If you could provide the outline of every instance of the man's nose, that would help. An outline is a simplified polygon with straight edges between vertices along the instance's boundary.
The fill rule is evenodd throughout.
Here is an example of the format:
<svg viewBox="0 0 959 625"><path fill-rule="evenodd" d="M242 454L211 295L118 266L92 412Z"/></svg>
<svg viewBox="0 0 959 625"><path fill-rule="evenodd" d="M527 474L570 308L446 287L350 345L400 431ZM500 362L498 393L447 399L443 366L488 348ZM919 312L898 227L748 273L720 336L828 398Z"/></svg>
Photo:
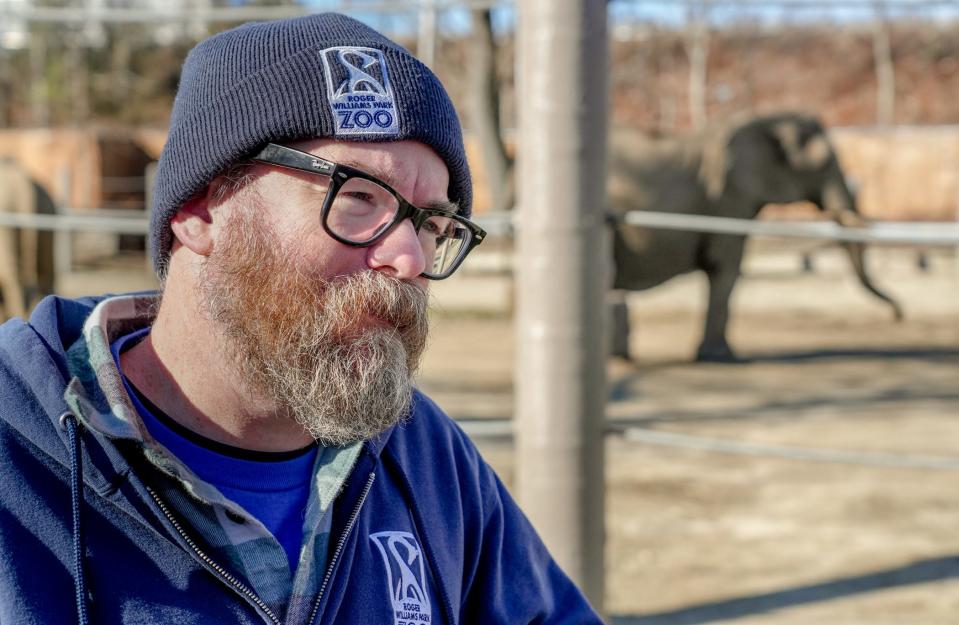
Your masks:
<svg viewBox="0 0 959 625"><path fill-rule="evenodd" d="M426 260L419 238L411 220L407 219L398 224L384 237L376 243L368 248L367 260L368 266L372 269L385 272L392 277L403 280L413 279L421 274L426 268Z"/></svg>

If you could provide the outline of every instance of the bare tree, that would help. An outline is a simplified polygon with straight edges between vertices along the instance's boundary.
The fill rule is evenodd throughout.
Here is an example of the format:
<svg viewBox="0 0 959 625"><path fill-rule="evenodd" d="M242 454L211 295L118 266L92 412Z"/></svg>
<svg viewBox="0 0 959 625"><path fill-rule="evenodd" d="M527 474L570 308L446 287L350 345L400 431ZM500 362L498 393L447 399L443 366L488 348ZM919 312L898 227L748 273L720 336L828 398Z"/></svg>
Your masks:
<svg viewBox="0 0 959 625"><path fill-rule="evenodd" d="M877 87L877 124L882 125L892 125L895 120L895 73L890 40L890 27L885 2L876 2L874 6L876 15L873 31L873 54L876 71Z"/></svg>
<svg viewBox="0 0 959 625"><path fill-rule="evenodd" d="M131 73L130 69L132 58L131 41L126 33L126 29L114 29L114 36L110 53L110 77L111 93L114 101L119 103L127 101L131 88Z"/></svg>
<svg viewBox="0 0 959 625"><path fill-rule="evenodd" d="M703 128L707 121L707 78L709 35L707 18L708 0L691 0L687 6L687 19L688 23L685 39L685 47L689 63L689 107L691 121L694 129L698 130Z"/></svg>
<svg viewBox="0 0 959 625"><path fill-rule="evenodd" d="M37 127L42 127L48 125L50 120L50 112L47 73L47 44L46 29L35 25L30 38L29 53L30 76L29 83L29 97L31 117L30 122Z"/></svg>
<svg viewBox="0 0 959 625"><path fill-rule="evenodd" d="M11 84L11 74L7 51L0 46L0 128L5 128L11 125L13 104L12 101L13 89Z"/></svg>
<svg viewBox="0 0 959 625"><path fill-rule="evenodd" d="M472 10L473 34L470 41L469 106L472 127L479 141L488 180L492 209L498 211L512 209L515 193L512 180L513 162L506 150L501 133L499 88L496 67L496 46L489 9Z"/></svg>
<svg viewBox="0 0 959 625"><path fill-rule="evenodd" d="M89 121L91 109L90 103L89 82L90 61L82 32L74 29L67 33L68 46L63 52L66 58L65 65L69 79L70 121L78 125Z"/></svg>

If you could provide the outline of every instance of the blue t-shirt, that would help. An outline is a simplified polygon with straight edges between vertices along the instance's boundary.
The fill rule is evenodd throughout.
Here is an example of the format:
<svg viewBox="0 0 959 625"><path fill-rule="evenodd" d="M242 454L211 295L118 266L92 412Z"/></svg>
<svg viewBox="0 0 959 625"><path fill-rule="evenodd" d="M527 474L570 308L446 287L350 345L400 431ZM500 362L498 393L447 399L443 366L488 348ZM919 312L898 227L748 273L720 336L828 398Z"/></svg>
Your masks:
<svg viewBox="0 0 959 625"><path fill-rule="evenodd" d="M175 421L156 407L123 376L124 383L134 405L151 435L193 471L197 476L215 486L224 496L240 505L270 531L286 552L291 572L296 572L303 534L304 513L309 497L318 450L317 444L289 452L256 452L231 446L200 436ZM148 327L119 338L110 347L119 368L119 355L150 333Z"/></svg>

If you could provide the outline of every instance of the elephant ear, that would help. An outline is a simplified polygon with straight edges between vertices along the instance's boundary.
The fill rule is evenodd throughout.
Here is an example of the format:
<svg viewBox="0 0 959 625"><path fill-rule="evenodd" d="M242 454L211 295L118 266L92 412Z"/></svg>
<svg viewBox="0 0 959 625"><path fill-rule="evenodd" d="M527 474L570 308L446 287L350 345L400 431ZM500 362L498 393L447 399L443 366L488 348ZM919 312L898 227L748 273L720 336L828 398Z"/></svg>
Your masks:
<svg viewBox="0 0 959 625"><path fill-rule="evenodd" d="M821 190L823 176L836 166L834 154L822 127L814 118L800 114L783 113L758 117L733 129L728 146L730 169L726 178L726 198L733 189L739 198L758 207L771 203L786 203L806 200L813 201L813 196Z"/></svg>
<svg viewBox="0 0 959 625"><path fill-rule="evenodd" d="M733 187L749 196L771 202L786 202L804 199L800 181L802 173L820 171L827 167L834 153L821 125L813 118L797 114L782 114L771 116L752 118L737 116L728 123L709 131L702 139L699 177L711 201L717 201Z"/></svg>
<svg viewBox="0 0 959 625"><path fill-rule="evenodd" d="M770 127L770 132L777 142L785 161L794 169L798 171L817 171L823 169L829 161L833 152L825 133L821 126L813 120L796 117L773 123Z"/></svg>

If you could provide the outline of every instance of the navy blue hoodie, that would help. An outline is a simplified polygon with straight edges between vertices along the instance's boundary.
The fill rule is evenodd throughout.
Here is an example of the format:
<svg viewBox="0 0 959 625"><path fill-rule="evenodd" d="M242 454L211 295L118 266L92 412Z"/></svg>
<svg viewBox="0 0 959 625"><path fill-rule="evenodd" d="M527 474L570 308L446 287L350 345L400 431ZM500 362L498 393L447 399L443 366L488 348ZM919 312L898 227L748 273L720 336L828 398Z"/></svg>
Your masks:
<svg viewBox="0 0 959 625"><path fill-rule="evenodd" d="M65 350L80 337L83 323L97 302L93 299L69 300L50 297L41 302L28 323L16 318L0 326L0 624L28 623L129 623L214 624L278 623L259 605L258 598L222 564L208 558L189 528L179 524L150 489L145 463L138 453L77 424L63 396L70 380ZM425 396L416 394L410 421L367 443L335 505L326 581L314 606L312 623L370 623L400 625L528 623L601 623L578 590L556 565L522 513L464 433ZM82 477L82 486L71 496L71 476Z"/></svg>

